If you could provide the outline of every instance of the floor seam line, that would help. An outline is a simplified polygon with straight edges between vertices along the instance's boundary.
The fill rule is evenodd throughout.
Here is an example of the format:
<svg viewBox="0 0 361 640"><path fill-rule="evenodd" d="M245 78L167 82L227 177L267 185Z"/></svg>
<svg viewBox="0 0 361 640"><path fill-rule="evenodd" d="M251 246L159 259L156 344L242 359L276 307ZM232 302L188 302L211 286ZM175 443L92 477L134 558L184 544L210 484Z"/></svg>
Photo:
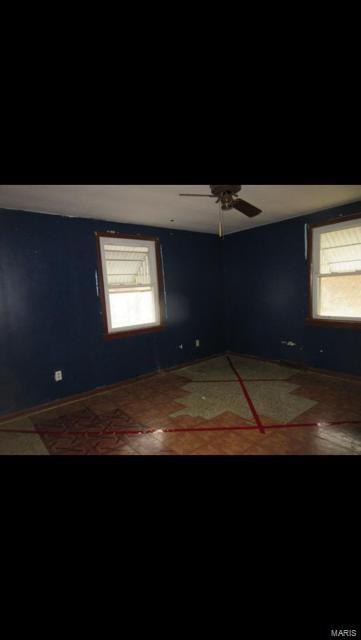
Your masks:
<svg viewBox="0 0 361 640"><path fill-rule="evenodd" d="M230 366L237 378L240 385L249 407L255 420L259 430L263 434L265 434L265 431L259 416L250 396L246 387L239 373L235 367L229 355L226 356L226 357Z"/></svg>

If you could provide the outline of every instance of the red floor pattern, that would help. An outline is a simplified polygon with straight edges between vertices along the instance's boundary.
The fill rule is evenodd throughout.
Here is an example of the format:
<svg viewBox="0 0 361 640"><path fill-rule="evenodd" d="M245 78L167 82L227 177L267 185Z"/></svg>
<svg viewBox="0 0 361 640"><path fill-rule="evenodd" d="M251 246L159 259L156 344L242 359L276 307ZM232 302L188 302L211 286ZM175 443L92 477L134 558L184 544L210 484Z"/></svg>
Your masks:
<svg viewBox="0 0 361 640"><path fill-rule="evenodd" d="M188 415L184 409L192 393L185 388L189 382L227 383L232 381L228 376L227 365L222 376L215 380L193 380L177 373L156 375L143 380L121 385L112 391L104 392L70 404L29 416L30 421L50 455L117 455L154 454L159 455L236 453L361 453L361 387L359 382L348 382L328 378L317 374L291 373L288 378L279 380L281 387L283 381L298 384L291 394L313 400L316 404L298 415L293 424L284 424L274 417L259 414L246 387L247 377L240 378L232 366L236 381L241 381L239 392L247 400L251 413L245 412L246 418L229 410L221 412L213 419L206 419L200 415ZM262 378L262 364L259 364L259 382L271 382L271 378ZM13 422L12 431L15 437L17 424ZM183 415L173 416L177 411L183 411ZM25 431L20 423L19 434ZM297 425L306 425L299 428L293 428Z"/></svg>

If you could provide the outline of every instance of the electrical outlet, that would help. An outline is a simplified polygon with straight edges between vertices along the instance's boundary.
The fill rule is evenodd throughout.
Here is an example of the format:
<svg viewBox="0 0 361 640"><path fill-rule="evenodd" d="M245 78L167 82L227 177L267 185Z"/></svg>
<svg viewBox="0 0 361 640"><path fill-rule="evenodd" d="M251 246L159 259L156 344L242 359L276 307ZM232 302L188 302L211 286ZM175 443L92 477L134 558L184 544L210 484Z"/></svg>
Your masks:
<svg viewBox="0 0 361 640"><path fill-rule="evenodd" d="M63 371L59 370L54 372L54 378L56 382L61 381L63 379L62 372Z"/></svg>
<svg viewBox="0 0 361 640"><path fill-rule="evenodd" d="M195 346L198 347L200 346L200 341L201 340L197 339L195 341Z"/></svg>

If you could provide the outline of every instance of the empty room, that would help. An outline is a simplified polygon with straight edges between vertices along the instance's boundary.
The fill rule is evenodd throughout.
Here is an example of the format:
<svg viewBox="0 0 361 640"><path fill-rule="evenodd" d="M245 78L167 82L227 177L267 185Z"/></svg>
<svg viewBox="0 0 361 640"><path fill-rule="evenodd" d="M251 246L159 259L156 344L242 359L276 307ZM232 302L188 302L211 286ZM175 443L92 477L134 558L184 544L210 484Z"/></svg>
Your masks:
<svg viewBox="0 0 361 640"><path fill-rule="evenodd" d="M357 455L361 453L361 185L0 185L0 455L109 455Z"/></svg>

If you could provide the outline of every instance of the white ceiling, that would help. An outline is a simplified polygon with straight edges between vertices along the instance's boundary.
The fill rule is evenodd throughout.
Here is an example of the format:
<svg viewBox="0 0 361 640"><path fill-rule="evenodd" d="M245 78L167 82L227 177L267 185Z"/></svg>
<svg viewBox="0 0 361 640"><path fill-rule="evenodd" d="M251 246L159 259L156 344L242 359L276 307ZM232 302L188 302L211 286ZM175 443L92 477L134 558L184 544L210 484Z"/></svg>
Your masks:
<svg viewBox="0 0 361 640"><path fill-rule="evenodd" d="M109 221L165 227L211 233L218 233L218 206L213 198L179 197L180 192L197 193L210 193L208 185L0 185L0 208L20 210L77 217L101 219ZM258 217L251 219L234 210L225 212L224 217L225 234L271 223L335 206L361 200L361 185L244 185L239 196L263 210Z"/></svg>

